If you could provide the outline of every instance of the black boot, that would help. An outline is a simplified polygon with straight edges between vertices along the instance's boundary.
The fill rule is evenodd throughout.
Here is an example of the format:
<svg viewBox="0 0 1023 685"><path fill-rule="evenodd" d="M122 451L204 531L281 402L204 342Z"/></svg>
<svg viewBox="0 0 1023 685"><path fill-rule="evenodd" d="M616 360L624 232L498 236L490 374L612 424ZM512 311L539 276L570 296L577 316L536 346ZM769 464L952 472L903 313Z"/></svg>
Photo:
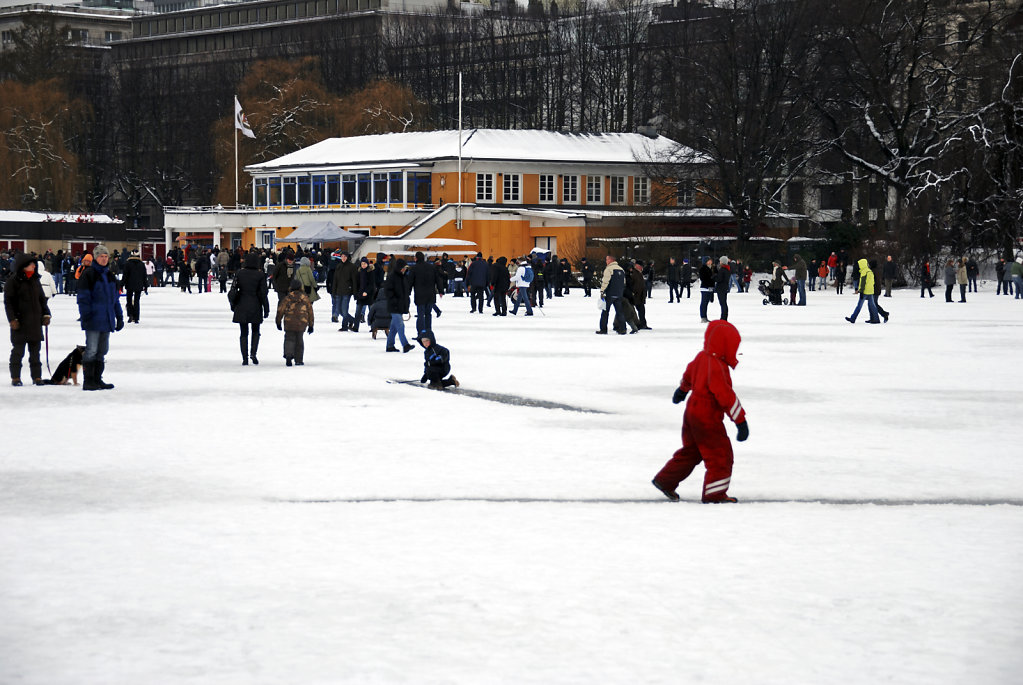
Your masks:
<svg viewBox="0 0 1023 685"><path fill-rule="evenodd" d="M360 321L356 320L350 329L353 332L358 332L359 330Z"/></svg>
<svg viewBox="0 0 1023 685"><path fill-rule="evenodd" d="M94 362L94 381L97 389L104 390L113 389L114 385L103 381L102 377L105 367L105 361Z"/></svg>
<svg viewBox="0 0 1023 685"><path fill-rule="evenodd" d="M83 362L82 365L83 380L82 387L83 391L91 391L100 389L97 385L95 379L95 362L90 361L88 362Z"/></svg>
<svg viewBox="0 0 1023 685"><path fill-rule="evenodd" d="M240 337L240 349L242 357L242 365L248 365L248 336L246 335Z"/></svg>
<svg viewBox="0 0 1023 685"><path fill-rule="evenodd" d="M250 357L253 364L258 366L257 352L259 343L260 335L257 331L253 331L251 343Z"/></svg>

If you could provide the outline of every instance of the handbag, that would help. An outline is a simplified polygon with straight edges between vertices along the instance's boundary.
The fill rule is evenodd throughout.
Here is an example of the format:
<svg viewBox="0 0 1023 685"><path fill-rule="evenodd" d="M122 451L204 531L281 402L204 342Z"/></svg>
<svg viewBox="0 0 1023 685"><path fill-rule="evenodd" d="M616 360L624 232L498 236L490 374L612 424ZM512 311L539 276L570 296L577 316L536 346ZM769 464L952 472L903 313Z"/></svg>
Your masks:
<svg viewBox="0 0 1023 685"><path fill-rule="evenodd" d="M235 310L240 293L238 288L237 279L233 281L231 287L228 291L227 295L229 302L230 307L233 312Z"/></svg>

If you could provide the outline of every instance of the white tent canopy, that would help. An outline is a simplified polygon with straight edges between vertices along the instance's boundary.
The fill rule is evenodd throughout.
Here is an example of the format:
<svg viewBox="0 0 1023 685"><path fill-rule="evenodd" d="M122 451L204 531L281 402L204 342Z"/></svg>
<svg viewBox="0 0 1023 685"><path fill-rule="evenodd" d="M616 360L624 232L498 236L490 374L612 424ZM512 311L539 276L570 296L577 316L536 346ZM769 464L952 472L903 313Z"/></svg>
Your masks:
<svg viewBox="0 0 1023 685"><path fill-rule="evenodd" d="M285 237L277 237L274 242L281 243L316 243L355 240L362 240L366 236L350 232L329 221L309 221L301 224L289 235Z"/></svg>

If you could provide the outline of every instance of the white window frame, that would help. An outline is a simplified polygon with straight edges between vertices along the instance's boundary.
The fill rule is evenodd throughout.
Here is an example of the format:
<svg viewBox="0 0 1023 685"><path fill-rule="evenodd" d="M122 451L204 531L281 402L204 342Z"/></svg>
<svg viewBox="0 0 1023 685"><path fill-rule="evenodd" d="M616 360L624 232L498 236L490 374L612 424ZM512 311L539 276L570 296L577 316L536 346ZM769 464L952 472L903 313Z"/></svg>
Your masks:
<svg viewBox="0 0 1023 685"><path fill-rule="evenodd" d="M557 191L557 177L553 174L539 174L539 202L545 204L552 204L556 203Z"/></svg>
<svg viewBox="0 0 1023 685"><path fill-rule="evenodd" d="M476 173L476 202L494 202L494 173Z"/></svg>
<svg viewBox="0 0 1023 685"><path fill-rule="evenodd" d="M603 205L603 193L604 177L600 175L587 175L586 188L586 205Z"/></svg>
<svg viewBox="0 0 1023 685"><path fill-rule="evenodd" d="M635 177L633 183L633 205L647 205L650 201L650 189L649 178L645 177Z"/></svg>
<svg viewBox="0 0 1023 685"><path fill-rule="evenodd" d="M563 199L563 204L570 205L575 204L579 204L579 175L562 175L563 187L562 193Z"/></svg>
<svg viewBox="0 0 1023 685"><path fill-rule="evenodd" d="M504 173L502 181L502 199L503 203L511 203L516 204L521 203L522 193L522 175L517 173Z"/></svg>
<svg viewBox="0 0 1023 685"><path fill-rule="evenodd" d="M622 176L614 175L608 177L609 181L609 200L608 204L615 205L626 205L627 176Z"/></svg>

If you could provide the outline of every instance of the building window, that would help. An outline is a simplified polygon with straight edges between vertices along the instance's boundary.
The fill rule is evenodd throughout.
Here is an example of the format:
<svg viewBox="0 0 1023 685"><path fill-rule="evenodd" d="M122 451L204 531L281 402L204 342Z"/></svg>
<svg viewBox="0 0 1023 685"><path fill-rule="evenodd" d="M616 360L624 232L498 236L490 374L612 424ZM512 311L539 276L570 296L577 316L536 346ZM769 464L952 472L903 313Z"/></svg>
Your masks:
<svg viewBox="0 0 1023 685"><path fill-rule="evenodd" d="M427 205L431 204L431 194L432 190L431 181L431 174L424 172L408 172L407 177L406 189L407 195L407 202L414 205Z"/></svg>
<svg viewBox="0 0 1023 685"><path fill-rule="evenodd" d="M290 177L283 177L283 196L282 201L284 206L294 205L298 204L297 199L297 177L292 176Z"/></svg>
<svg viewBox="0 0 1023 685"><path fill-rule="evenodd" d="M848 211L851 205L848 188L842 185L825 185L820 187L820 210L837 210Z"/></svg>
<svg viewBox="0 0 1023 685"><path fill-rule="evenodd" d="M357 204L369 204L372 200L371 173L361 173L357 175Z"/></svg>
<svg viewBox="0 0 1023 685"><path fill-rule="evenodd" d="M268 178L254 178L254 184L253 205L257 207L263 207L267 206L267 201L268 197L267 193L268 185Z"/></svg>
<svg viewBox="0 0 1023 685"><path fill-rule="evenodd" d="M563 204L578 204L579 200L579 177L574 175L570 176L563 176Z"/></svg>
<svg viewBox="0 0 1023 685"><path fill-rule="evenodd" d="M626 177L622 176L609 176L610 193L609 204L616 204L621 205L626 203Z"/></svg>
<svg viewBox="0 0 1023 685"><path fill-rule="evenodd" d="M357 179L355 174L343 174L341 185L341 202L345 205L355 205L357 197Z"/></svg>
<svg viewBox="0 0 1023 685"><path fill-rule="evenodd" d="M282 179L278 176L268 178L268 206L273 207L280 207L282 204Z"/></svg>
<svg viewBox="0 0 1023 685"><path fill-rule="evenodd" d="M793 182L788 185L787 189L788 195L787 208L789 212L799 214L803 213L804 209L804 186L802 182Z"/></svg>
<svg viewBox="0 0 1023 685"><path fill-rule="evenodd" d="M69 29L68 34L68 42L75 44L89 44L89 31L86 29Z"/></svg>
<svg viewBox="0 0 1023 685"><path fill-rule="evenodd" d="M503 174L503 202L510 203L516 203L521 202L521 174Z"/></svg>
<svg viewBox="0 0 1023 685"><path fill-rule="evenodd" d="M687 183L681 183L677 186L676 197L676 202L678 207L690 207L694 206L695 200L695 194L692 186Z"/></svg>
<svg viewBox="0 0 1023 685"><path fill-rule="evenodd" d="M645 205L649 203L649 179L645 177L636 177L634 180L633 205Z"/></svg>
<svg viewBox="0 0 1023 685"><path fill-rule="evenodd" d="M326 197L326 176L322 175L314 175L311 177L312 191L311 204L314 206L323 206L327 204Z"/></svg>
<svg viewBox="0 0 1023 685"><path fill-rule="evenodd" d="M300 205L307 206L311 204L311 193L310 176L298 176L297 204Z"/></svg>
<svg viewBox="0 0 1023 685"><path fill-rule="evenodd" d="M539 202L544 203L554 203L556 200L556 183L554 174L539 174Z"/></svg>
<svg viewBox="0 0 1023 685"><path fill-rule="evenodd" d="M387 203L388 183L388 177L387 173L373 173L373 202L376 204L383 204Z"/></svg>
<svg viewBox="0 0 1023 685"><path fill-rule="evenodd" d="M401 204L403 201L403 194L402 190L403 186L403 177L402 172L398 171L399 172L389 172L389 202L392 204Z"/></svg>
<svg viewBox="0 0 1023 685"><path fill-rule="evenodd" d="M339 204L340 192L340 180L341 178L339 174L334 174L326 176L326 204L330 205Z"/></svg>
<svg viewBox="0 0 1023 685"><path fill-rule="evenodd" d="M12 44L14 40L13 36L15 32L11 31L0 31L0 36L2 36L2 44L5 45Z"/></svg>
<svg viewBox="0 0 1023 685"><path fill-rule="evenodd" d="M118 41L122 39L122 33L117 31L105 31L105 42L109 43L114 41Z"/></svg>
<svg viewBox="0 0 1023 685"><path fill-rule="evenodd" d="M586 185L586 204L603 204L603 176L587 176Z"/></svg>
<svg viewBox="0 0 1023 685"><path fill-rule="evenodd" d="M476 202L494 202L494 175L490 173L476 173Z"/></svg>

